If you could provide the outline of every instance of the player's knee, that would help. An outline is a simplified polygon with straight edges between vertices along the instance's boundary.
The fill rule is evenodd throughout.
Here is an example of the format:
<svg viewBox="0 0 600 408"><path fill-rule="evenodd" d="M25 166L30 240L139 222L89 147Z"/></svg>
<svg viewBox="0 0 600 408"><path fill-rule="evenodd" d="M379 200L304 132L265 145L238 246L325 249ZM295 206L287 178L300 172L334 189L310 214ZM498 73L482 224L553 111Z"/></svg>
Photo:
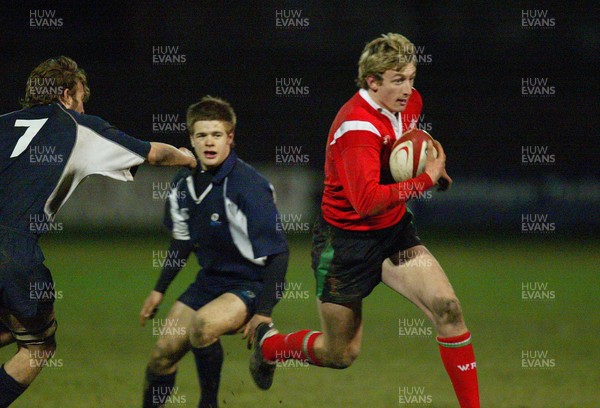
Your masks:
<svg viewBox="0 0 600 408"><path fill-rule="evenodd" d="M192 325L190 336L190 340L191 344L195 347L206 347L204 346L214 343L215 337L211 332L209 325L206 319L199 315L194 321Z"/></svg>
<svg viewBox="0 0 600 408"><path fill-rule="evenodd" d="M449 324L453 325L461 323L463 320L460 303L456 297L444 296L434 298L433 305L434 318L437 324L441 325L445 325Z"/></svg>
<svg viewBox="0 0 600 408"><path fill-rule="evenodd" d="M44 368L49 360L54 356L56 349L56 342L53 336L43 340L43 341L37 343L21 344L19 348L25 349L29 360L29 366L33 371Z"/></svg>
<svg viewBox="0 0 600 408"><path fill-rule="evenodd" d="M354 347L350 346L342 351L333 353L330 355L330 359L329 364L332 368L343 369L350 367L353 363L358 357L360 353L360 349L358 347Z"/></svg>
<svg viewBox="0 0 600 408"><path fill-rule="evenodd" d="M174 359L176 352L175 348L165 341L158 340L160 341L156 344L151 353L151 358L148 366L151 372L157 373L161 373L173 367L176 362Z"/></svg>

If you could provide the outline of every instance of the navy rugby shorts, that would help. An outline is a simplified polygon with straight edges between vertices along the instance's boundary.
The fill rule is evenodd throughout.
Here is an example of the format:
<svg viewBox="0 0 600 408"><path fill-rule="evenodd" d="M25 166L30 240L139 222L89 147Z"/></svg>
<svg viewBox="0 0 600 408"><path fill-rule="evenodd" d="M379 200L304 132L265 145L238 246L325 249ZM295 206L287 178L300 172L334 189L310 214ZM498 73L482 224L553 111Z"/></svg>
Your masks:
<svg viewBox="0 0 600 408"><path fill-rule="evenodd" d="M370 294L375 287L381 282L382 264L385 259L399 252L421 244L414 225L412 215L408 210L398 223L390 227L378 230L368 231L357 231L345 230L332 226L320 216L313 229L312 248L312 268L317 282L317 296L321 301L342 304L361 300Z"/></svg>
<svg viewBox="0 0 600 408"><path fill-rule="evenodd" d="M51 310L55 299L54 283L49 269L43 264L44 258L36 236L22 232L6 227L0 226L0 308L6 309L12 314L18 317L29 318L35 317L39 312Z"/></svg>

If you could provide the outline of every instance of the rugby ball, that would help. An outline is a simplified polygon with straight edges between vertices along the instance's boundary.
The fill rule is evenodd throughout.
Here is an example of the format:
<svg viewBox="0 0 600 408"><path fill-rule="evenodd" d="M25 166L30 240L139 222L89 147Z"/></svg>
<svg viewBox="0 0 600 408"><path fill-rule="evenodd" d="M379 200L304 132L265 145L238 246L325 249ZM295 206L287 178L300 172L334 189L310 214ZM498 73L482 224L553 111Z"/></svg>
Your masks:
<svg viewBox="0 0 600 408"><path fill-rule="evenodd" d="M423 173L426 161L427 147L427 141L433 140L432 136L426 131L415 128L413 128L402 135L393 145L389 163L390 170L394 180L398 182L407 180L415 177ZM434 157L437 157L437 151L434 147Z"/></svg>

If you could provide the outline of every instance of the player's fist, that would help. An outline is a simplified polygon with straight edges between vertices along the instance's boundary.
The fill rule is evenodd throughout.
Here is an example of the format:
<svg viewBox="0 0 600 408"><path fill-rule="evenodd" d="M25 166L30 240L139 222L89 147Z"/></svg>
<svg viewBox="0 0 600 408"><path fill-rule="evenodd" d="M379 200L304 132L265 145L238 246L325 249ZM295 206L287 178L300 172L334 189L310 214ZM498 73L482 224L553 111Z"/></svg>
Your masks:
<svg viewBox="0 0 600 408"><path fill-rule="evenodd" d="M248 322L244 328L242 339L247 339L247 348L251 350L251 347L254 342L254 334L257 326L261 323L266 323L268 324L273 322L272 317L264 316L259 314L255 314Z"/></svg>
<svg viewBox="0 0 600 408"><path fill-rule="evenodd" d="M140 320L140 325L144 327L146 320L153 318L157 311L159 306L163 299L164 294L153 290L147 298L144 303L140 312L139 318Z"/></svg>
<svg viewBox="0 0 600 408"><path fill-rule="evenodd" d="M185 147L181 147L178 149L191 159L190 164L188 165L190 168L194 168L197 166L197 162L196 158L192 152L188 149Z"/></svg>
<svg viewBox="0 0 600 408"><path fill-rule="evenodd" d="M442 146L436 139L432 141L428 141L427 158L424 170L430 177L435 184L440 186L440 190L447 190L452 183L452 180L447 173L445 168L446 156ZM433 152L434 147L437 152L437 156L436 158Z"/></svg>

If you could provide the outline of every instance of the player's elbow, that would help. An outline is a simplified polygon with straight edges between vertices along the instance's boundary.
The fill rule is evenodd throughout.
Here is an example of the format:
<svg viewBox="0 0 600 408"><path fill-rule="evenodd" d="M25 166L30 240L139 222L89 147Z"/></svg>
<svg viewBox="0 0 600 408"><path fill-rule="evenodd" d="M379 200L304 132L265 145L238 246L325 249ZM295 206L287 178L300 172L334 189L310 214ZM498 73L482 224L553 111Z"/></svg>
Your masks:
<svg viewBox="0 0 600 408"><path fill-rule="evenodd" d="M353 203L353 207L360 216L362 218L370 217L378 215L386 211L390 207L390 203L386 201L377 186L368 184L362 193L354 196Z"/></svg>
<svg viewBox="0 0 600 408"><path fill-rule="evenodd" d="M366 218L378 215L380 212L381 211L376 211L373 209L356 209L357 214L358 213L361 218Z"/></svg>
<svg viewBox="0 0 600 408"><path fill-rule="evenodd" d="M378 215L385 210L384 206L378 205L371 200L363 200L354 207L356 212L360 215L361 218L364 218Z"/></svg>

